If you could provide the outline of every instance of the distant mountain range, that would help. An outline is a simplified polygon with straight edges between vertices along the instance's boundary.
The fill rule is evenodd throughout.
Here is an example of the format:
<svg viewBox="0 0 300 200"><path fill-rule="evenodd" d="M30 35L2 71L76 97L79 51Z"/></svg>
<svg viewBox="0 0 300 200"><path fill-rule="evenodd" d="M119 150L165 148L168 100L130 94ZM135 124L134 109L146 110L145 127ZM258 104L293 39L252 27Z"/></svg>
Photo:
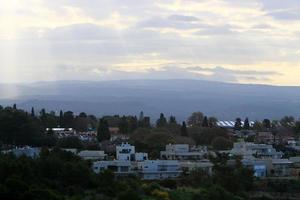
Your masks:
<svg viewBox="0 0 300 200"><path fill-rule="evenodd" d="M96 82L88 81L71 81L41 82L30 84L0 84L0 104L5 105L11 105L16 102L19 108L30 110L32 106L37 110L44 108L51 110L58 111L61 109L65 111L71 110L77 113L83 111L90 114L94 114L98 116L116 114L125 114L138 115L140 111L144 111L145 115L151 116L153 120L159 117L159 113L163 112L168 116L172 114L176 116L178 120L185 120L193 111L201 111L207 115L214 116L222 120L232 120L238 117L249 117L251 120L269 118L274 119L279 119L285 115L291 115L297 118L300 116L300 87L285 87L261 85L254 85L238 84L215 82L196 80L122 80L118 81L100 81Z"/></svg>

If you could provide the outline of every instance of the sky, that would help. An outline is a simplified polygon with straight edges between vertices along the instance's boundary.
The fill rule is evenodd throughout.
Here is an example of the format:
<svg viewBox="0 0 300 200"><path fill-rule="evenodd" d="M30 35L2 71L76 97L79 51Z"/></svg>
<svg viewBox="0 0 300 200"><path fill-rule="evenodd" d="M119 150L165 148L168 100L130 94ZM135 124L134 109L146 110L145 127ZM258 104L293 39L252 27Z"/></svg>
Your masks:
<svg viewBox="0 0 300 200"><path fill-rule="evenodd" d="M0 83L69 80L93 80L146 79L197 79L238 83L285 85L300 85L300 0L294 0L118 0L0 0Z"/></svg>

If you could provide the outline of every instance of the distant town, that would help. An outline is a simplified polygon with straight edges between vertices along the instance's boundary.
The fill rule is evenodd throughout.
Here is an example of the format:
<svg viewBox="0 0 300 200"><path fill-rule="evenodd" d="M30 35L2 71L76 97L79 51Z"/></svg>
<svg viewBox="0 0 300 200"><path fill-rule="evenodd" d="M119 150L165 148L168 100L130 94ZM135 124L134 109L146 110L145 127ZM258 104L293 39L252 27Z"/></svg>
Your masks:
<svg viewBox="0 0 300 200"><path fill-rule="evenodd" d="M237 118L231 121L222 121L213 116L207 116L201 112L191 113L190 117L184 121L178 122L175 116L165 116L162 112L157 120L152 120L142 111L136 116L104 116L99 119L95 116L84 113L75 114L71 111L62 111L58 112L42 110L37 111L33 107L30 112L19 109L16 104L10 107L0 107L0 143L1 147L0 164L0 197L15 197L15 199L39 199L38 193L47 193L50 199L165 199L277 199L300 199L300 121L291 116L283 116L281 120L265 119L261 121ZM14 194L14 187L23 187Z"/></svg>

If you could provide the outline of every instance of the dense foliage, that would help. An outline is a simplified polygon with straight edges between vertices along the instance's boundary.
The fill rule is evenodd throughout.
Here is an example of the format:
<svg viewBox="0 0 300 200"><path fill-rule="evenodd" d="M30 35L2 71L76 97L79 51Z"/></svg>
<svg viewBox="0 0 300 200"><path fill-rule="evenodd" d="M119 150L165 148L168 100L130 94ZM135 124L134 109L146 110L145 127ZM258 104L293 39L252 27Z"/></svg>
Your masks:
<svg viewBox="0 0 300 200"><path fill-rule="evenodd" d="M0 155L0 199L10 200L27 199L61 200L66 199L118 199L122 200L147 199L158 199L175 200L180 199L184 200L205 199L233 199L238 197L242 199L239 193L250 189L252 185L252 174L241 166L234 170L229 170L225 162L218 165L215 169L215 175L211 177L204 172L196 171L181 178L174 180L166 180L154 182L143 181L133 176L125 178L116 178L112 172L106 171L100 174L96 174L92 172L89 162L83 160L71 153L55 148L50 151L47 149L43 149L39 158L34 159L23 156L18 158L12 155Z"/></svg>

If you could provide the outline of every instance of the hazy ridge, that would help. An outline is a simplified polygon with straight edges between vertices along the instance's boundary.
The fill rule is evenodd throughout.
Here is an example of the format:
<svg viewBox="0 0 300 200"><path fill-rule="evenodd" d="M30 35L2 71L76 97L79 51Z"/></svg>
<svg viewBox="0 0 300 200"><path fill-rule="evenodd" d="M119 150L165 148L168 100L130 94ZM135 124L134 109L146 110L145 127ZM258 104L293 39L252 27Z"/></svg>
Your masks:
<svg viewBox="0 0 300 200"><path fill-rule="evenodd" d="M300 87L285 87L261 85L251 85L226 83L195 80L124 80L120 81L73 81L41 82L30 84L0 84L0 104L8 105L16 102L20 108L29 109L33 106L37 109L45 108L48 110L71 110L75 112L79 112L84 111L98 116L108 114L131 114L136 115L142 110L153 118L157 118L161 111L168 115L172 114L177 116L178 120L183 120L193 111L201 111L209 115L213 115L220 119L229 120L233 119L238 116L243 118L247 116L253 120L267 118L278 119L285 115L292 115L298 118L300 111Z"/></svg>

